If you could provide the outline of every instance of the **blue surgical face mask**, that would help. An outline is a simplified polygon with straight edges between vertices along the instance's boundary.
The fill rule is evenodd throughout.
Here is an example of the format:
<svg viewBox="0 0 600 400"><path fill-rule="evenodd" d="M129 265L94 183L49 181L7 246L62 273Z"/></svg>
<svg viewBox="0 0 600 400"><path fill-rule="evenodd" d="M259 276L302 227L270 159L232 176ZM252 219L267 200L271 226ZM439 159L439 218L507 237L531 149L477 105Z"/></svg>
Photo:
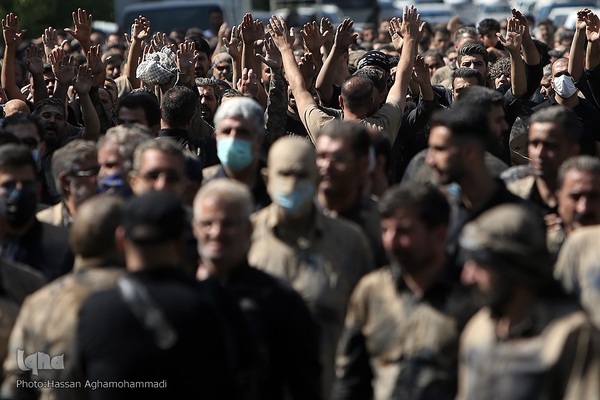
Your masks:
<svg viewBox="0 0 600 400"><path fill-rule="evenodd" d="M275 193L273 200L283 209L285 213L292 215L296 215L305 205L312 201L316 190L315 183L305 180L297 183L293 191L289 193Z"/></svg>
<svg viewBox="0 0 600 400"><path fill-rule="evenodd" d="M253 159L252 142L232 137L227 137L218 141L217 148L217 155L222 164L234 171L242 170L250 165Z"/></svg>

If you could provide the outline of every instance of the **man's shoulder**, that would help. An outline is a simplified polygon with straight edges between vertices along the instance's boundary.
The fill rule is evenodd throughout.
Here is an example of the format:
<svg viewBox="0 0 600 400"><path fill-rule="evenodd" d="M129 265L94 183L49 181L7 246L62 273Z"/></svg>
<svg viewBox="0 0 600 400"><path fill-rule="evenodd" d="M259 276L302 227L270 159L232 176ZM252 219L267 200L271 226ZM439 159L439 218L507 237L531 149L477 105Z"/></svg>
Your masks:
<svg viewBox="0 0 600 400"><path fill-rule="evenodd" d="M222 165L221 164L218 164L208 167L202 169L203 181L204 183L208 183L209 181L214 179L227 177L224 169Z"/></svg>
<svg viewBox="0 0 600 400"><path fill-rule="evenodd" d="M63 222L63 215L64 205L61 201L59 203L36 213L36 218L41 222L52 225L57 226L62 226Z"/></svg>
<svg viewBox="0 0 600 400"><path fill-rule="evenodd" d="M505 181L507 189L512 193L524 199L528 199L530 196L533 187L535 183L535 176L531 175L527 175L509 181Z"/></svg>

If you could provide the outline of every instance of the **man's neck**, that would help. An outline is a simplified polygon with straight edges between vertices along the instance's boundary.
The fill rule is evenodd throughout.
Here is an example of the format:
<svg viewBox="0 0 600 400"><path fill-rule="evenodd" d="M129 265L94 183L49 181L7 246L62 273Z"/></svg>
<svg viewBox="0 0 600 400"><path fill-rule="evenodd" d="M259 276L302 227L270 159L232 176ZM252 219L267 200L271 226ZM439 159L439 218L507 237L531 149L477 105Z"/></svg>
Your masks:
<svg viewBox="0 0 600 400"><path fill-rule="evenodd" d="M511 296L507 303L503 308L502 315L497 319L496 328L496 334L499 339L504 340L508 339L513 328L520 323L529 315L536 300L535 294L521 286L517 286Z"/></svg>
<svg viewBox="0 0 600 400"><path fill-rule="evenodd" d="M472 209L480 205L491 197L498 188L498 184L491 175L484 164L479 168L472 168L472 174L459 182L461 189L461 196L464 203L468 209Z"/></svg>
<svg viewBox="0 0 600 400"><path fill-rule="evenodd" d="M556 179L537 177L535 182L538 192L544 203L550 207L554 207L557 203L557 199L555 194L556 190Z"/></svg>
<svg viewBox="0 0 600 400"><path fill-rule="evenodd" d="M422 266L415 272L407 272L402 274L402 277L407 286L415 295L421 297L438 281L441 271L445 268L446 257L441 251L431 262L426 265Z"/></svg>
<svg viewBox="0 0 600 400"><path fill-rule="evenodd" d="M284 212L281 208L277 206L278 220L279 222L277 226L277 233L280 238L287 242L296 240L300 237L305 237L312 226L313 226L314 214L316 210L312 202L310 206L305 212L301 212L296 216L292 216Z"/></svg>
<svg viewBox="0 0 600 400"><path fill-rule="evenodd" d="M230 170L227 166L223 165L223 167L228 177L240 182L246 184L250 189L254 187L257 175L256 170L258 166L258 160L254 160L249 166L241 170L236 171Z"/></svg>
<svg viewBox="0 0 600 400"><path fill-rule="evenodd" d="M25 235L32 227L37 221L35 217L34 216L29 222L24 225L20 227L13 227L9 225L7 225L7 233L12 236L18 238Z"/></svg>
<svg viewBox="0 0 600 400"><path fill-rule="evenodd" d="M566 99L565 99L561 97L557 94L555 94L555 99L557 103L569 109L573 109L575 107L579 104L579 98L577 94L574 95Z"/></svg>
<svg viewBox="0 0 600 400"><path fill-rule="evenodd" d="M321 206L325 209L337 215L338 214L342 213L354 205L360 195L358 188L350 193L327 193L323 190L319 189L317 196L318 201Z"/></svg>

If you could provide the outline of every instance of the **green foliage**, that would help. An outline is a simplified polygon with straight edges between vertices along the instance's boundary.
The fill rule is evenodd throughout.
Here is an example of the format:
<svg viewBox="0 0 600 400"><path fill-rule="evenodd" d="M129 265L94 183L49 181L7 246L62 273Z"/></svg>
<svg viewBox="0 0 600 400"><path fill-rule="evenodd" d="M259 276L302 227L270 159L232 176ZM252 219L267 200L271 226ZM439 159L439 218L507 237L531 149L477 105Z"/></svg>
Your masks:
<svg viewBox="0 0 600 400"><path fill-rule="evenodd" d="M109 0L100 1L96 0L0 0L0 14L3 18L9 12L13 12L19 17L20 23L22 29L27 29L26 37L30 39L37 38L41 36L45 28L51 26L57 29L62 29L73 26L72 17L72 12L80 8L84 9L93 15L93 20L106 20L110 21L114 20L113 2Z"/></svg>

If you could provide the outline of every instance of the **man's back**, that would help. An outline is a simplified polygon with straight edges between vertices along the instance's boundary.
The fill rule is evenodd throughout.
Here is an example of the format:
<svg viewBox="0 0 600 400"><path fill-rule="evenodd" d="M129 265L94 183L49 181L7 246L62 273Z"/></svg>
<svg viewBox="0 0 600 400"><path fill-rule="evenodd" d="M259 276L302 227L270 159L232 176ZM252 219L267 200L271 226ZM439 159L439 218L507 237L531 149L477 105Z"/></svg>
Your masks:
<svg viewBox="0 0 600 400"><path fill-rule="evenodd" d="M143 398L180 398L225 399L234 397L235 386L229 364L230 358L226 350L225 335L218 315L201 285L174 269L166 268L136 272L129 275L127 281L133 283L133 300L120 289L114 289L93 295L83 304L78 331L78 349L82 368L87 380L91 382L153 382L147 387L153 390L98 387L92 391L92 399L128 399L143 394ZM157 323L143 325L140 321L140 313L163 314Z"/></svg>

